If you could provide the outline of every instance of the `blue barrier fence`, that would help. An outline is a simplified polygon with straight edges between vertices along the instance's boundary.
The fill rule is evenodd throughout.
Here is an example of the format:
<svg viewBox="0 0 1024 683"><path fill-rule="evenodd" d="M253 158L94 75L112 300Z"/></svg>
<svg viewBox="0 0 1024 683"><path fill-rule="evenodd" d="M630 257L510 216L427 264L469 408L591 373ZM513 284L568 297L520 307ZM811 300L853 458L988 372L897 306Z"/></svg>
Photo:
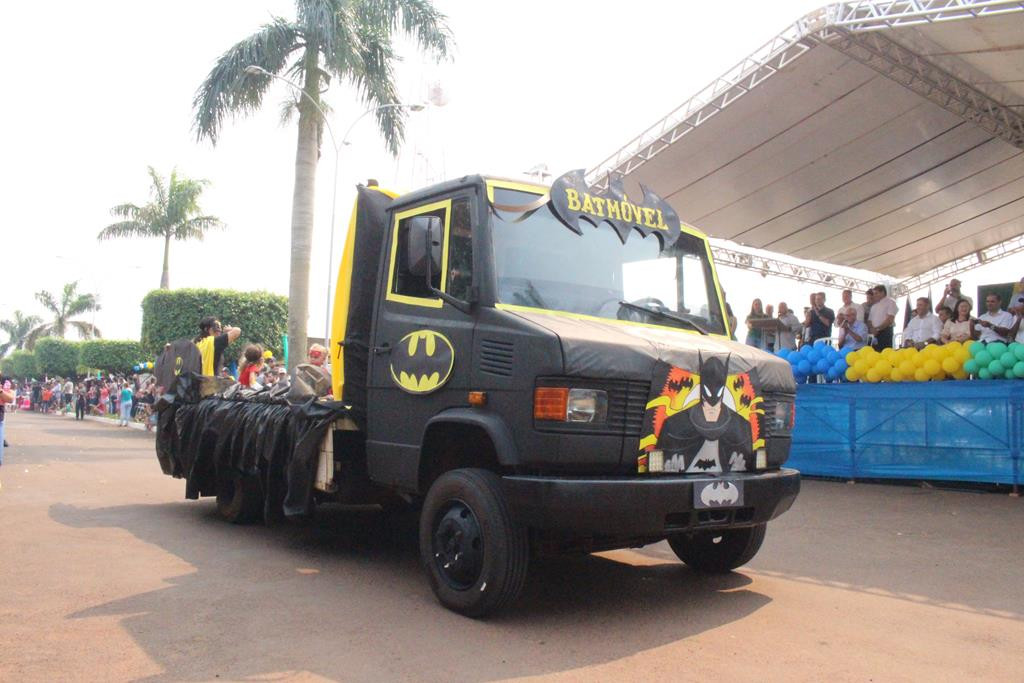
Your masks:
<svg viewBox="0 0 1024 683"><path fill-rule="evenodd" d="M1020 484L1024 443L1024 381L1004 380L978 380L917 383L799 385L797 394L796 421L791 455L787 465L809 475L854 478L915 479Z"/></svg>

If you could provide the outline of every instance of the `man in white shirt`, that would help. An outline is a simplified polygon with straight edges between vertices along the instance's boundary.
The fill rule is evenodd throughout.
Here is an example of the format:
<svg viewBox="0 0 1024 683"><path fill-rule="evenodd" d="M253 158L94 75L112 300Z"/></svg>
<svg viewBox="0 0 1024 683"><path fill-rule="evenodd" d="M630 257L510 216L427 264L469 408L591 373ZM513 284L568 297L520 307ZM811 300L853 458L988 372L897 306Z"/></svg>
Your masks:
<svg viewBox="0 0 1024 683"><path fill-rule="evenodd" d="M852 299L852 291L845 289L842 293L842 306L836 312L835 328L842 328L846 323L846 312L849 308L855 311L856 319L863 322L865 319L864 307L860 304L854 303Z"/></svg>
<svg viewBox="0 0 1024 683"><path fill-rule="evenodd" d="M780 302L778 306L778 319L782 324L786 326L786 330L779 330L777 334L777 349L784 349L793 350L797 347L796 340L796 335L802 331L802 326L799 320L788 307L785 302Z"/></svg>
<svg viewBox="0 0 1024 683"><path fill-rule="evenodd" d="M70 379L67 379L62 388L63 400L63 405L65 413L69 413L73 402L74 382Z"/></svg>
<svg viewBox="0 0 1024 683"><path fill-rule="evenodd" d="M956 305L959 300L965 300L969 302L973 309L973 298L961 293L961 282L954 278L950 282L945 289L943 295L942 299L938 302L937 306L945 305L953 311L956 311Z"/></svg>
<svg viewBox="0 0 1024 683"><path fill-rule="evenodd" d="M903 332L903 347L914 347L920 350L930 343L937 343L941 333L941 324L938 317L931 313L929 299L920 296L916 301L916 308L914 317L909 321Z"/></svg>
<svg viewBox="0 0 1024 683"><path fill-rule="evenodd" d="M1015 321L1014 316L1001 308L1001 297L997 294L991 293L986 296L986 313L979 316L976 323L981 332L980 341L987 343L1007 341Z"/></svg>
<svg viewBox="0 0 1024 683"><path fill-rule="evenodd" d="M885 348L891 348L893 344L893 329L895 318L899 311L897 303L891 298L887 296L887 291L884 285L878 285L872 289L872 300L868 315L868 327L870 334L876 338L872 345L877 352Z"/></svg>

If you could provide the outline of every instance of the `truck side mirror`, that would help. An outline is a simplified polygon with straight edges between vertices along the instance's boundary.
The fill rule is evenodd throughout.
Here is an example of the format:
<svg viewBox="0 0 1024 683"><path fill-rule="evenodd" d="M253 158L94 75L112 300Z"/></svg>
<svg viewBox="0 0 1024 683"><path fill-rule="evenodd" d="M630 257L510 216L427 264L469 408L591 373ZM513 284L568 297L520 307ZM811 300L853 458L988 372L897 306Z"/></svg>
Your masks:
<svg viewBox="0 0 1024 683"><path fill-rule="evenodd" d="M406 268L413 276L426 278L428 274L439 273L441 269L441 236L442 226L441 219L436 216L415 216L410 218L406 234Z"/></svg>

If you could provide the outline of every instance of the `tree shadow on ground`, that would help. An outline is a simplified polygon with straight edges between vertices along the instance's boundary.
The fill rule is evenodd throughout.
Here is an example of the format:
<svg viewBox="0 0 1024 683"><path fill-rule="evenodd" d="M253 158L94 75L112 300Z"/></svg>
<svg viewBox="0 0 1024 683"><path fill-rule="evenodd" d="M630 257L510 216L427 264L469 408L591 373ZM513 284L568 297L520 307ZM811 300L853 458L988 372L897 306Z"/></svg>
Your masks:
<svg viewBox="0 0 1024 683"><path fill-rule="evenodd" d="M118 615L124 628L165 672L160 679L244 678L299 670L349 680L402 678L476 680L552 673L611 661L708 631L745 617L771 602L767 596L749 590L750 578L738 573L715 577L697 575L677 561L634 565L604 556L564 557L533 564L524 598L506 614L478 622L447 612L436 603L419 565L414 519L406 515L391 519L375 513L354 513L324 508L313 524L233 527L217 519L211 501L194 504L130 505L93 509L57 504L49 508L52 519L74 528L119 528L187 562L195 571L167 578L166 561L154 562L167 586L84 609L70 616L74 619Z"/></svg>
<svg viewBox="0 0 1024 683"><path fill-rule="evenodd" d="M790 511L770 524L764 547L749 565L752 572L767 576L932 605L956 611L980 613L1024 621L1024 591L1020 591L1020 577L1024 569L1024 501L1004 495L903 485L847 484L842 482L803 480L801 493ZM666 542L642 549L640 553L657 561L674 557Z"/></svg>

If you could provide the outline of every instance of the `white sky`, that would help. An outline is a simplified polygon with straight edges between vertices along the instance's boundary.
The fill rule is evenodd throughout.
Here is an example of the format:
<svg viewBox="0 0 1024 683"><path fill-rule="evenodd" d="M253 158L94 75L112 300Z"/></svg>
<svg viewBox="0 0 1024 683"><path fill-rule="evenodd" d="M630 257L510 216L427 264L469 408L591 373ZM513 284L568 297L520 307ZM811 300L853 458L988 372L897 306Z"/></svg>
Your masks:
<svg viewBox="0 0 1024 683"><path fill-rule="evenodd" d="M83 290L98 293L103 308L92 319L107 338L139 338L142 296L159 285L162 241L127 240L98 243L95 235L113 220L108 209L121 202L148 202L147 164L166 176L174 166L187 176L211 180L201 202L205 212L219 216L228 228L202 242L171 244L171 286L270 290L287 295L290 220L296 128L279 126L279 105L289 93L284 85L272 90L260 114L227 124L217 147L194 141L191 99L219 54L275 15L293 17L293 4L285 0L180 0L174 4L113 0L90 4L69 1L7 5L0 30L7 100L0 128L0 182L5 206L0 253L0 319L16 310L42 314L33 294L43 288L57 293L65 282L78 279ZM340 156L335 254L340 251L355 184L373 176L400 191L468 173L519 174L542 161L555 173L592 166L823 0L732 1L715 3L640 1L623 4L528 0L512 3L435 0L447 15L458 46L453 62L437 66L411 54L398 70L404 101L423 101L429 84L440 80L449 98L447 106L410 115L406 145L397 161L385 153L370 116L358 125ZM333 149L327 137L319 172L310 306L312 335L324 327ZM720 267L733 309L742 318L755 293L775 302L785 299L799 311L813 286ZM349 89L334 87L325 98L333 107L332 126L339 138L363 109ZM978 284L1018 280L1013 259L969 272L962 279L969 294Z"/></svg>

